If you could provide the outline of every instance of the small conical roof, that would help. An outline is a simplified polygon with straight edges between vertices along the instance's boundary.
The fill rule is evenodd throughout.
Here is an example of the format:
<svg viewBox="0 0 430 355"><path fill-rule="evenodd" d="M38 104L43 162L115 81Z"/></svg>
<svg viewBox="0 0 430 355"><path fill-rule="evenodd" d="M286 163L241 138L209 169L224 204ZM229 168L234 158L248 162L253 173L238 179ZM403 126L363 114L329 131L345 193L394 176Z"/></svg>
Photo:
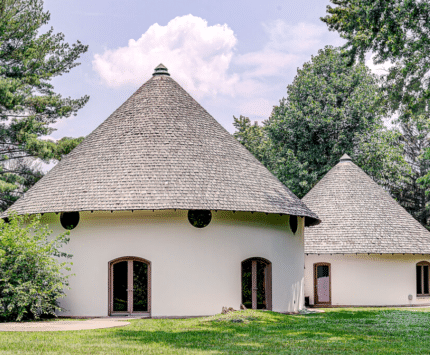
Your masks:
<svg viewBox="0 0 430 355"><path fill-rule="evenodd" d="M430 254L430 233L390 196L389 193L372 180L369 176L349 159L342 157L340 162L325 175L317 184L303 199L306 205L319 216L322 222L317 226L306 228L305 233L305 253L316 254L339 253L405 253Z"/></svg>
<svg viewBox="0 0 430 355"><path fill-rule="evenodd" d="M77 147L61 161L9 209L22 214L95 210L107 210L196 209L246 211L287 214L307 217L306 224L319 223L318 217L281 183L178 84L168 75L167 68L160 64L153 76Z"/></svg>

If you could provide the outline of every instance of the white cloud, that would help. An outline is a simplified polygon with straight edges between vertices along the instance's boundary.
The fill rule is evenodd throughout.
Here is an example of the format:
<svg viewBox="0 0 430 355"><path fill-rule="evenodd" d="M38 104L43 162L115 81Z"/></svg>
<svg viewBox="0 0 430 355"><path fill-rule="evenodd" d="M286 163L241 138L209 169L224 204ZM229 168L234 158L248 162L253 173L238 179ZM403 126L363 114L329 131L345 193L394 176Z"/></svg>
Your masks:
<svg viewBox="0 0 430 355"><path fill-rule="evenodd" d="M246 78L259 78L271 76L279 76L283 77L293 72L306 61L310 59L311 54L316 55L318 50L329 44L336 46L342 45L343 40L336 34L330 33L324 25L318 25L303 22L293 25L289 24L282 20L278 19L270 23L262 25L268 36L268 42L262 50L248 53L235 57L235 63L248 68L242 75Z"/></svg>
<svg viewBox="0 0 430 355"><path fill-rule="evenodd" d="M256 99L247 101L243 103L239 106L240 110L240 114L247 116L258 116L267 119L270 115L273 109L273 103L266 99L262 98L258 98Z"/></svg>
<svg viewBox="0 0 430 355"><path fill-rule="evenodd" d="M153 24L138 40L130 39L127 46L106 51L94 56L93 67L105 84L111 87L119 87L125 85L138 86L145 82L159 63L166 65L176 81L198 99L204 96L208 99L216 97L218 103L222 97L228 107L246 116L268 118L274 104L284 93L289 79L296 73L296 69L326 44L341 45L338 35L328 32L326 26L306 23L291 25L282 20L278 20L262 25L267 37L267 43L263 48L247 53L237 53L235 49L238 40L232 29L226 24L209 26L205 19L191 15L174 18L164 26Z"/></svg>
<svg viewBox="0 0 430 355"><path fill-rule="evenodd" d="M93 67L105 84L111 87L119 87L125 85L137 86L146 81L160 62L166 65L177 81L195 96L200 97L210 95L223 94L247 97L270 90L270 85L265 84L266 78L278 76L283 77L302 64L309 57L304 52L323 46L325 27L307 23L300 23L296 25L290 25L281 20L277 20L269 24L262 24L269 38L266 46L260 50L239 55L234 50L238 41L232 29L225 24L209 26L206 20L192 15L173 18L165 27L154 23L138 40L130 39L127 46L109 50L94 56ZM233 61L238 71L234 74L229 74L229 68Z"/></svg>
<svg viewBox="0 0 430 355"><path fill-rule="evenodd" d="M243 78L260 78L270 76L282 76L284 71L295 67L300 60L300 57L294 54L290 54L265 48L261 51L247 53L243 55L238 56L235 63L249 68L243 72Z"/></svg>
<svg viewBox="0 0 430 355"><path fill-rule="evenodd" d="M130 39L127 46L112 50L107 50L102 54L95 54L93 62L93 68L108 86L117 87L128 84L139 85L146 81L158 64L162 63L168 67L169 71L175 73L175 79L196 96L213 95L219 93L231 94L232 87L238 80L238 75L229 75L228 70L237 40L235 34L226 24L210 26L204 19L190 15L176 17L165 26L161 26L157 23L151 26L138 40Z"/></svg>
<svg viewBox="0 0 430 355"><path fill-rule="evenodd" d="M279 19L267 24L263 25L269 36L268 48L280 51L287 51L290 53L305 53L310 52L314 53L316 48L319 48L323 47L324 37L326 37L328 32L326 26L322 25L317 25L310 23L306 23L302 22L294 25L289 24L284 21Z"/></svg>

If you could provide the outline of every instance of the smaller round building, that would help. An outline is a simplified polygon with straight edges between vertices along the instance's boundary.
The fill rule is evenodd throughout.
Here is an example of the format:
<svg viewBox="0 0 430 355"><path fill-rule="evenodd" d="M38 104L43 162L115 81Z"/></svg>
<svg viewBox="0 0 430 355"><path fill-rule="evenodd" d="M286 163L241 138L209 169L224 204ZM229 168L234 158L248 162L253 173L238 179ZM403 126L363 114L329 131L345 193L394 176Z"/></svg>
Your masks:
<svg viewBox="0 0 430 355"><path fill-rule="evenodd" d="M336 166L327 173L303 199L307 206L317 213L322 220L321 224L305 229L305 295L311 305L320 306L389 306L430 305L429 277L430 259L430 233L363 171L353 163L349 156L344 155Z"/></svg>
<svg viewBox="0 0 430 355"><path fill-rule="evenodd" d="M67 296L60 301L66 316L140 315L157 317L209 315L219 313L224 306L238 309L242 303L247 307L285 312L298 311L303 305L304 226L320 223L317 215L310 210L266 169L183 89L172 79L164 66L159 64L152 77L66 157L10 208L20 214L43 214L43 219L57 234L69 228L71 232L67 251L73 255L72 276Z"/></svg>

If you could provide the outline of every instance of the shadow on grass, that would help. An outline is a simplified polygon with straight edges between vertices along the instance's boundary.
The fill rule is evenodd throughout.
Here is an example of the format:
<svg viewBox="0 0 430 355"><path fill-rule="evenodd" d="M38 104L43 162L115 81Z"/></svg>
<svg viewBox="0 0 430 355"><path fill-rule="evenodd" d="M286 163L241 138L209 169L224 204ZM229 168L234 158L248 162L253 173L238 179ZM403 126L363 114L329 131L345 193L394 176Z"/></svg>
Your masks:
<svg viewBox="0 0 430 355"><path fill-rule="evenodd" d="M272 312L258 311L246 311L210 317L180 320L162 319L130 320L131 324L127 327L93 330L64 332L14 333L0 334L0 352L7 354L94 354L247 354L385 354L428 354L430 346L430 313L390 310L347 310L338 309L324 313L301 315L285 315Z"/></svg>
<svg viewBox="0 0 430 355"><path fill-rule="evenodd" d="M155 324L151 324L146 321L136 321L129 327L119 329L105 336L116 337L123 342L159 345L169 349L196 351L201 350L235 354L250 352L267 353L288 353L294 350L296 354L342 353L346 351L350 353L412 353L408 340L413 344L417 335L427 331L427 339L422 339L428 348L430 344L428 333L429 315L424 316L409 312L358 311L340 310L335 312L304 315L285 315L271 312L247 311L242 313L191 320L176 320L174 324L169 320L162 320ZM409 330L414 327L413 335ZM403 347L405 352L400 351Z"/></svg>

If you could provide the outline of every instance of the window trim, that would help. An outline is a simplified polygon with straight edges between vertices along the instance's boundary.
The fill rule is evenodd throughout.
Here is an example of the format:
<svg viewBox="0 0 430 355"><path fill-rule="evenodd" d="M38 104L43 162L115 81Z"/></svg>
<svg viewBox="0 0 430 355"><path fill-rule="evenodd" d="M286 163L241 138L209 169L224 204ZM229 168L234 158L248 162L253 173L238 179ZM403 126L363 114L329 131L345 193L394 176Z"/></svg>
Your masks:
<svg viewBox="0 0 430 355"><path fill-rule="evenodd" d="M417 298L426 297L430 297L430 262L426 261L421 261L415 264L415 272L417 266L427 266L428 268L428 279L429 293L420 293L420 295L417 291L418 281L417 274L416 277L416 294ZM424 272L422 267L420 276L421 280L421 288L423 292L424 290Z"/></svg>
<svg viewBox="0 0 430 355"><path fill-rule="evenodd" d="M114 259L108 262L109 273L108 280L108 298L109 296L108 305L108 316L117 315L141 315L151 317L151 286L152 282L151 271L151 262L148 260L140 257L130 256L125 256ZM124 261L127 261L129 264L129 272L128 276L130 279L130 272L132 278L132 272L130 268L130 263L136 261L144 263L148 265L148 312L135 312L132 310L132 306L130 302L132 295L130 292L128 295L128 311L124 312L113 311L113 268L114 264Z"/></svg>
<svg viewBox="0 0 430 355"><path fill-rule="evenodd" d="M266 295L266 306L265 310L272 310L272 263L267 259L260 257L253 257L245 259L241 263L241 304L243 301L243 265L245 262L252 261L252 287L251 285L252 293L252 309L257 309L257 292L258 294L257 285L257 280L256 276L257 268L257 262L265 263L266 267L266 273L265 277L268 277L265 279Z"/></svg>

